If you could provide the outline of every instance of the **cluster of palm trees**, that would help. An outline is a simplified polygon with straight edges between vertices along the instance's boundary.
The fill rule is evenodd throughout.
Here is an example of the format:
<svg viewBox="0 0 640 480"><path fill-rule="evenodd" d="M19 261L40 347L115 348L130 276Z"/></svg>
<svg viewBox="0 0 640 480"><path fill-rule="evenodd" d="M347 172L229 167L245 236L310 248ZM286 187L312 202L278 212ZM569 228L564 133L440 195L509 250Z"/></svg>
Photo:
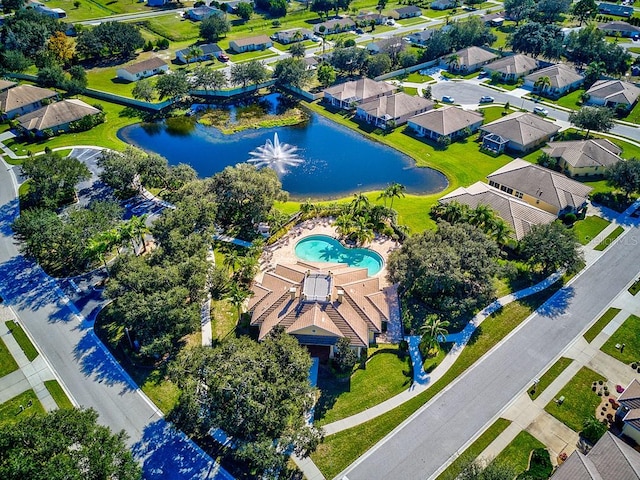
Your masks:
<svg viewBox="0 0 640 480"><path fill-rule="evenodd" d="M115 249L117 254L120 254L122 249L130 244L134 253L139 246L141 246L143 254L146 250L144 235L150 231L146 224L147 214L140 216L134 216L130 219L107 231L101 232L90 239L85 253L91 259L100 260L105 265L105 270L109 273L107 262L107 255Z"/></svg>
<svg viewBox="0 0 640 480"><path fill-rule="evenodd" d="M497 213L487 205L481 204L474 208L470 208L468 205L453 201L449 203L438 203L433 206L431 210L431 216L435 219L442 219L452 224L461 223L468 223L475 226L494 239L500 245L505 245L510 242L512 230L509 224L502 219Z"/></svg>
<svg viewBox="0 0 640 480"><path fill-rule="evenodd" d="M448 333L448 329L450 322L443 320L436 314L431 314L426 317L424 324L420 327L420 332L422 336L421 342L425 349L426 356L435 356L438 352Z"/></svg>
<svg viewBox="0 0 640 480"><path fill-rule="evenodd" d="M543 93L545 89L549 88L551 85L551 81L549 76L540 76L534 83L534 87L540 95L541 94Z"/></svg>

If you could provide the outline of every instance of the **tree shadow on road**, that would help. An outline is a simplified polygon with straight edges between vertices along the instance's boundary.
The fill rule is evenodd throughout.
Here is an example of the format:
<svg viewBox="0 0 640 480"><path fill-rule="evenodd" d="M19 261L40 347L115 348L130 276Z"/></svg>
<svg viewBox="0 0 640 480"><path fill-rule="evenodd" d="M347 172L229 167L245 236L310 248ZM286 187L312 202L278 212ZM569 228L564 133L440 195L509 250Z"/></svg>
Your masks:
<svg viewBox="0 0 640 480"><path fill-rule="evenodd" d="M559 290L554 294L543 304L537 309L539 315L551 318L560 316L566 313L573 297L575 296L575 292L572 286L566 287Z"/></svg>
<svg viewBox="0 0 640 480"><path fill-rule="evenodd" d="M0 234L8 237L13 235L13 232L11 226L13 222L19 215L19 200L16 198L9 202L4 204L0 207Z"/></svg>
<svg viewBox="0 0 640 480"><path fill-rule="evenodd" d="M68 312L67 308L59 302L61 292L58 287L56 281L44 273L40 267L21 256L16 256L0 264L0 279L4 279L0 284L0 290L7 304L20 309L28 308L36 310L50 304L56 304L66 315Z"/></svg>

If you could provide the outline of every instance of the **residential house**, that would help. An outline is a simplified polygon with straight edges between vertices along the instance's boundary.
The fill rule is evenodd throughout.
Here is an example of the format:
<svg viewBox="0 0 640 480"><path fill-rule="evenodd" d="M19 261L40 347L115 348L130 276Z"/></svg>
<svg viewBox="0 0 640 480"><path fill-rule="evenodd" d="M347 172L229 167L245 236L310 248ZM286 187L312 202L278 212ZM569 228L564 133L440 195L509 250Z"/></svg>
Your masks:
<svg viewBox="0 0 640 480"><path fill-rule="evenodd" d="M0 92L3 92L9 89L10 88L14 87L18 84L16 82L8 81L9 80L0 79Z"/></svg>
<svg viewBox="0 0 640 480"><path fill-rule="evenodd" d="M551 477L552 480L640 480L640 453L609 431L607 431L586 455L579 450L575 450L557 469Z"/></svg>
<svg viewBox="0 0 640 480"><path fill-rule="evenodd" d="M358 105L356 112L356 116L371 124L381 128L393 128L406 123L409 118L432 109L435 104L433 101L399 92L392 95L383 96Z"/></svg>
<svg viewBox="0 0 640 480"><path fill-rule="evenodd" d="M302 59L304 62L306 66L306 70L316 70L318 67L319 63L318 59L314 56L310 56L312 57L305 57Z"/></svg>
<svg viewBox="0 0 640 480"><path fill-rule="evenodd" d="M622 149L607 139L591 139L584 140L553 142L549 143L547 147L543 148L543 152L547 153L550 157L556 159L560 168L568 175L573 177L603 175L607 167L611 166L622 160L620 156Z"/></svg>
<svg viewBox="0 0 640 480"><path fill-rule="evenodd" d="M492 13L488 13L482 16L481 17L481 21L485 23L486 25L494 27L498 27L503 25L505 20L504 16L504 12L494 12Z"/></svg>
<svg viewBox="0 0 640 480"><path fill-rule="evenodd" d="M475 208L481 205L486 205L493 209L504 220L510 225L515 239L520 240L528 233L534 225L548 224L557 219L555 215L536 207L483 182L477 182L468 187L460 187L439 199L440 203L448 204L454 201Z"/></svg>
<svg viewBox="0 0 640 480"><path fill-rule="evenodd" d="M288 44L292 43L311 39L315 35L311 30L303 28L294 28L277 32L272 36L272 39L282 44Z"/></svg>
<svg viewBox="0 0 640 480"><path fill-rule="evenodd" d="M356 25L363 27L369 26L372 21L376 25L384 24L388 17L379 13L367 12L361 12L355 17L355 21Z"/></svg>
<svg viewBox="0 0 640 480"><path fill-rule="evenodd" d="M201 21L210 17L214 15L224 15L224 12L216 8L204 5L197 7L193 8L187 11L187 17L194 21Z"/></svg>
<svg viewBox="0 0 640 480"><path fill-rule="evenodd" d="M354 30L356 25L352 19L348 18L338 18L319 23L314 26L314 33L319 34L325 35L339 33ZM324 27L324 31L322 31L322 27Z"/></svg>
<svg viewBox="0 0 640 480"><path fill-rule="evenodd" d="M450 71L468 73L473 72L479 69L483 66L498 58L498 55L486 49L476 46L472 46L457 51L453 54L441 58L441 64L447 65Z"/></svg>
<svg viewBox="0 0 640 480"><path fill-rule="evenodd" d="M265 35L257 35L259 36L247 37L229 41L229 48L236 53L248 52L249 51L264 50L272 47L273 43L269 37Z"/></svg>
<svg viewBox="0 0 640 480"><path fill-rule="evenodd" d="M28 5L28 7L32 7L33 9L42 14L56 19L62 19L68 17L64 9L58 8L50 8L39 2L31 0Z"/></svg>
<svg viewBox="0 0 640 480"><path fill-rule="evenodd" d="M616 413L616 420L623 423L622 433L637 443L640 443L640 383L637 379L633 379L629 385L619 397L618 402L620 405Z"/></svg>
<svg viewBox="0 0 640 480"><path fill-rule="evenodd" d="M348 339L352 348L359 352L375 341L377 334L381 333L390 316L389 302L394 301L391 290L382 290L379 277L368 277L368 269L336 263L318 263L298 261L294 264L277 264L273 271L265 273L261 281L252 286L253 294L249 301L248 310L251 314L251 325L259 327L258 339L263 340L274 327L280 326L297 339L301 345L306 346L312 355L324 360L334 356L336 342L342 338Z"/></svg>
<svg viewBox="0 0 640 480"><path fill-rule="evenodd" d="M480 113L473 111L469 111L453 106L445 106L413 117L408 120L408 126L414 130L420 136L427 137L436 141L445 136L452 140L465 136L478 130L482 123L484 117Z"/></svg>
<svg viewBox="0 0 640 480"><path fill-rule="evenodd" d="M12 119L19 115L23 115L40 108L49 101L57 100L58 94L54 91L30 85L19 85L0 92L0 112L4 119Z"/></svg>
<svg viewBox="0 0 640 480"><path fill-rule="evenodd" d="M431 9L438 10L444 10L456 7L456 1L454 0L436 0L432 2L431 1L430 7Z"/></svg>
<svg viewBox="0 0 640 480"><path fill-rule="evenodd" d="M589 104L605 106L613 108L623 104L627 110L632 109L640 95L640 88L633 84L619 80L599 80L593 84L591 88L585 93L589 96L587 103Z"/></svg>
<svg viewBox="0 0 640 480"><path fill-rule="evenodd" d="M230 13L235 13L236 10L239 3L248 3L253 6L253 2L249 0L224 0L217 2L220 4L220 8L223 10L226 8L226 11ZM226 7L223 7L222 6L222 5L226 5ZM210 2L210 4L212 3L214 2Z"/></svg>
<svg viewBox="0 0 640 480"><path fill-rule="evenodd" d="M361 104L379 97L390 95L397 91L398 87L382 81L379 82L366 77L360 79L335 85L324 90L324 101L335 107L343 109L350 109L357 105Z"/></svg>
<svg viewBox="0 0 640 480"><path fill-rule="evenodd" d="M620 5L610 3L600 2L598 5L598 13L606 15L612 15L624 17L630 17L634 14L634 10L632 6Z"/></svg>
<svg viewBox="0 0 640 480"><path fill-rule="evenodd" d="M557 216L572 212L577 212L585 207L592 188L580 182L571 179L562 174L518 158L487 176L489 185L506 193L520 199L529 204Z"/></svg>
<svg viewBox="0 0 640 480"><path fill-rule="evenodd" d="M176 60L185 63L199 62L213 59L214 58L218 58L220 54L224 53L222 49L215 43L209 43L196 46L202 51L202 54L196 57L191 57L192 48L187 48L176 51Z"/></svg>
<svg viewBox="0 0 640 480"><path fill-rule="evenodd" d="M405 40L400 37L390 37L381 39L375 42L369 43L366 47L368 51L372 54L377 54L381 52L400 52L405 49L406 44Z"/></svg>
<svg viewBox="0 0 640 480"><path fill-rule="evenodd" d="M512 82L531 73L539 68L539 62L534 58L521 54L517 54L513 55L509 55L485 65L483 69L493 78L494 73L500 74L501 81Z"/></svg>
<svg viewBox="0 0 640 480"><path fill-rule="evenodd" d="M551 122L544 119L537 115L526 112L514 112L482 126L481 129L482 140L488 134L494 134L506 141L503 145L503 149L497 149L500 153L505 147L511 151L522 152L528 152L547 142L559 131L560 127ZM488 145L488 150L494 150Z"/></svg>
<svg viewBox="0 0 640 480"><path fill-rule="evenodd" d="M78 99L66 99L61 101L53 103L19 117L19 128L25 131L33 132L37 135L42 135L45 130L50 130L56 133L67 131L71 123L82 119L87 116L97 115L102 113L100 110Z"/></svg>
<svg viewBox="0 0 640 480"><path fill-rule="evenodd" d="M394 9L389 13L389 17L396 19L396 20L401 19L405 19L409 18L418 17L422 15L422 11L419 7L412 5L407 5L409 6L399 7Z"/></svg>
<svg viewBox="0 0 640 480"><path fill-rule="evenodd" d="M580 87L584 80L584 76L576 72L576 70L564 64L557 64L542 69L528 75L524 79L524 86L528 87L537 93L553 98L557 98ZM549 84L541 87L536 86L536 81L546 76L549 80Z"/></svg>
<svg viewBox="0 0 640 480"><path fill-rule="evenodd" d="M166 72L169 70L169 66L165 61L158 57L150 57L149 59L117 69L116 73L117 77L129 81L134 81L153 76L157 74Z"/></svg>
<svg viewBox="0 0 640 480"><path fill-rule="evenodd" d="M435 32L435 30L426 29L421 31L413 33L404 37L406 41L410 42L412 44L421 46L425 46L430 38L432 37Z"/></svg>
<svg viewBox="0 0 640 480"><path fill-rule="evenodd" d="M636 38L640 37L640 27L630 24L624 21L613 21L608 23L597 26L601 30L607 35L612 36L616 36Z"/></svg>

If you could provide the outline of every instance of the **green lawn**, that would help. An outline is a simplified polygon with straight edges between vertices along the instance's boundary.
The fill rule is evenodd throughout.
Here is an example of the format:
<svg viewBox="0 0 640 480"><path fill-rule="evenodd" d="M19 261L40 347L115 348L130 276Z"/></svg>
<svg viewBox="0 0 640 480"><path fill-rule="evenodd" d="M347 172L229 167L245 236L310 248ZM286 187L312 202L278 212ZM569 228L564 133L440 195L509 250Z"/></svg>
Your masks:
<svg viewBox="0 0 640 480"><path fill-rule="evenodd" d="M503 418L499 418L486 430L459 456L435 479L438 480L453 480L458 476L466 465L468 461L472 461L478 457L512 422Z"/></svg>
<svg viewBox="0 0 640 480"><path fill-rule="evenodd" d="M37 350L31 341L26 334L21 325L18 324L11 320L6 322L7 327L11 331L14 338L19 345L30 362L34 360L39 354Z"/></svg>
<svg viewBox="0 0 640 480"><path fill-rule="evenodd" d="M426 75L421 75L421 74L417 72L413 72L406 76L403 81L415 83L423 83L433 81L433 77Z"/></svg>
<svg viewBox="0 0 640 480"><path fill-rule="evenodd" d="M212 300L211 307L211 316L212 338L215 339L221 340L234 332L238 321L236 308L227 300Z"/></svg>
<svg viewBox="0 0 640 480"><path fill-rule="evenodd" d="M567 108L577 110L581 108L582 104L580 98L585 91L584 89L579 89L565 95L554 102L558 105Z"/></svg>
<svg viewBox="0 0 640 480"><path fill-rule="evenodd" d="M413 87L403 87L404 94L405 93L409 95L418 96L418 89Z"/></svg>
<svg viewBox="0 0 640 480"><path fill-rule="evenodd" d="M330 375L321 375L319 379L320 398L315 408L317 426L327 424L357 413L375 405L409 388L411 382L410 359L408 355L403 359L398 356L398 347L394 345L382 345L377 348L369 348L369 358L364 369L358 369L354 372L349 380L342 381Z"/></svg>
<svg viewBox="0 0 640 480"><path fill-rule="evenodd" d="M28 390L0 405L0 424L11 424L16 422L25 417L36 415L45 415L45 411L33 390ZM21 404L25 408L22 412L20 408ZM30 400L32 403L31 407L28 407Z"/></svg>
<svg viewBox="0 0 640 480"><path fill-rule="evenodd" d="M585 245L598 236L610 223L610 222L598 216L587 216L584 220L580 220L574 224L573 229L582 245Z"/></svg>
<svg viewBox="0 0 640 480"><path fill-rule="evenodd" d="M454 364L441 379L436 382L428 389L407 402L382 415L355 427L327 437L312 456L313 460L327 478L331 478L340 472L413 413L443 389L523 321L561 286L555 285L549 289L532 296L510 304L486 319L476 332L474 340L463 350Z"/></svg>
<svg viewBox="0 0 640 480"><path fill-rule="evenodd" d="M521 431L494 460L497 462L507 464L513 467L517 475L519 475L527 470L529 466L529 458L533 449L545 448L545 445L534 437L529 433L525 431Z"/></svg>
<svg viewBox="0 0 640 480"><path fill-rule="evenodd" d="M398 20L397 19L396 23L401 25L402 26L409 26L427 22L428 21L423 18L419 17L412 17L414 18L410 18ZM434 15L430 15L428 16L432 16Z"/></svg>
<svg viewBox="0 0 640 480"><path fill-rule="evenodd" d="M505 110L503 106L489 106L487 107L483 107L478 110L483 113L484 117L483 124L486 124L494 121L502 117Z"/></svg>
<svg viewBox="0 0 640 480"><path fill-rule="evenodd" d="M530 398L534 400L568 367L574 360L564 357L560 357L539 379L538 385L534 388L529 389L528 393Z"/></svg>
<svg viewBox="0 0 640 480"><path fill-rule="evenodd" d="M19 369L15 360L11 354L3 340L0 337L0 377L2 377Z"/></svg>
<svg viewBox="0 0 640 480"><path fill-rule="evenodd" d="M582 367L577 373L557 395L556 399L564 396L564 402L560 405L553 400L544 408L547 412L576 432L581 432L583 421L587 418L596 414L596 409L602 399L592 389L592 383L599 380L606 381L604 377L586 367Z"/></svg>
<svg viewBox="0 0 640 480"><path fill-rule="evenodd" d="M74 5L74 0L47 0L46 7L64 9L67 14L65 21L74 22L96 18L107 17L111 15L140 12L150 12L156 10L147 6L146 2L140 2L133 0L81 0L80 5L76 8ZM192 1L182 2L184 7L193 5Z"/></svg>
<svg viewBox="0 0 640 480"><path fill-rule="evenodd" d="M623 227L618 226L603 240L593 248L598 251L603 251L621 235L624 231Z"/></svg>
<svg viewBox="0 0 640 480"><path fill-rule="evenodd" d="M630 286L628 290L634 297L640 290L640 279L638 279Z"/></svg>
<svg viewBox="0 0 640 480"><path fill-rule="evenodd" d="M74 407L73 403L70 400L64 391L59 383L55 380L49 380L44 382L46 388L49 392L60 409L69 409Z"/></svg>
<svg viewBox="0 0 640 480"><path fill-rule="evenodd" d="M133 98L132 91L137 82L131 82L125 81L116 77L116 70L127 64L122 64L113 67L97 68L91 69L87 71L88 86L93 89L107 92L126 97ZM135 63L142 60L141 58L127 63ZM155 80L152 76L151 81L155 83Z"/></svg>
<svg viewBox="0 0 640 480"><path fill-rule="evenodd" d="M624 363L629 364L640 361L640 335L637 333L640 332L640 317L631 314L624 322L611 336L601 348L602 351ZM615 345L620 345L624 344L625 346L622 352Z"/></svg>
<svg viewBox="0 0 640 480"><path fill-rule="evenodd" d="M505 90L511 91L515 89L520 87L521 85L517 83L510 83L498 81L491 81L487 84L489 85L501 88Z"/></svg>
<svg viewBox="0 0 640 480"><path fill-rule="evenodd" d="M636 124L640 124L640 108L638 104L636 104L632 109L630 113L625 117L622 120L629 122L635 123Z"/></svg>
<svg viewBox="0 0 640 480"><path fill-rule="evenodd" d="M591 343L595 338L602 330L621 310L617 308L611 307L587 330L583 336L587 342Z"/></svg>
<svg viewBox="0 0 640 480"><path fill-rule="evenodd" d="M190 40L197 40L199 37L199 24L188 19L184 19L177 15L164 15L155 17L145 20L143 24L145 28L154 33L175 42L180 42Z"/></svg>

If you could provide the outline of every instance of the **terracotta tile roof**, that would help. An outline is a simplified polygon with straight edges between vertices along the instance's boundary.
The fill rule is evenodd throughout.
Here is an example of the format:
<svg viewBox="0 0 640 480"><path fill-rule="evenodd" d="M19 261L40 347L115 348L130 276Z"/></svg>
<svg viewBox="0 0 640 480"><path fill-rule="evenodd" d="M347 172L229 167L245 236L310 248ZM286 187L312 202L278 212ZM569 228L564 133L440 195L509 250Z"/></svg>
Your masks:
<svg viewBox="0 0 640 480"><path fill-rule="evenodd" d="M560 127L549 121L545 120L539 116L528 112L515 112L482 126L481 130L499 135L503 138L525 147L549 137L559 131Z"/></svg>
<svg viewBox="0 0 640 480"><path fill-rule="evenodd" d="M433 101L399 92L392 95L379 97L362 104L357 108L377 118L386 118L391 119L413 114L413 115L426 109L432 109L435 104Z"/></svg>
<svg viewBox="0 0 640 480"><path fill-rule="evenodd" d="M21 127L27 130L44 130L49 128L53 128L75 121L79 120L88 115L100 114L100 110L78 99L69 99L49 104L35 111L26 114L18 118Z"/></svg>
<svg viewBox="0 0 640 480"><path fill-rule="evenodd" d="M485 70L496 71L508 75L522 75L538 68L539 64L537 60L522 54L518 54L514 55L509 55L483 66Z"/></svg>
<svg viewBox="0 0 640 480"><path fill-rule="evenodd" d="M557 64L544 68L526 76L525 79L535 83L535 81L542 77L549 77L551 88L563 88L580 81L584 80L584 76L576 72L575 69L564 64Z"/></svg>
<svg viewBox="0 0 640 480"><path fill-rule="evenodd" d="M599 80L586 92L592 99L597 98L607 102L626 104L631 105L635 103L640 95L640 88L631 83L618 80Z"/></svg>
<svg viewBox="0 0 640 480"><path fill-rule="evenodd" d="M153 70L168 65L165 61L158 57L153 56L146 60L126 66L122 67L122 69L133 75L146 71Z"/></svg>
<svg viewBox="0 0 640 480"><path fill-rule="evenodd" d="M453 106L446 106L441 108L432 110L409 119L410 122L434 132L440 135L450 135L463 129L468 126L475 124L482 121L483 117L479 112L469 111Z"/></svg>
<svg viewBox="0 0 640 480"><path fill-rule="evenodd" d="M529 204L482 182L477 182L468 187L460 187L443 197L439 201L446 204L455 201L475 209L478 205L487 205L497 212L500 217L511 225L516 239L520 240L531 230L532 225L547 224L552 222L558 217L554 215Z"/></svg>
<svg viewBox="0 0 640 480"><path fill-rule="evenodd" d="M542 150L554 158L560 158L573 167L607 167L616 163L621 160L620 155L622 149L606 139L591 139L589 140L563 141L561 142L550 142L547 147Z"/></svg>
<svg viewBox="0 0 640 480"><path fill-rule="evenodd" d="M334 98L341 100L347 100L352 99L355 101L365 101L374 97L396 91L397 87L384 82L379 82L365 77L361 79L342 83L328 88L324 90L325 95L329 95Z"/></svg>
<svg viewBox="0 0 640 480"><path fill-rule="evenodd" d="M0 93L0 111L5 112L10 112L21 107L34 104L45 99L56 97L57 93L51 90L29 85L20 85L9 89Z"/></svg>

